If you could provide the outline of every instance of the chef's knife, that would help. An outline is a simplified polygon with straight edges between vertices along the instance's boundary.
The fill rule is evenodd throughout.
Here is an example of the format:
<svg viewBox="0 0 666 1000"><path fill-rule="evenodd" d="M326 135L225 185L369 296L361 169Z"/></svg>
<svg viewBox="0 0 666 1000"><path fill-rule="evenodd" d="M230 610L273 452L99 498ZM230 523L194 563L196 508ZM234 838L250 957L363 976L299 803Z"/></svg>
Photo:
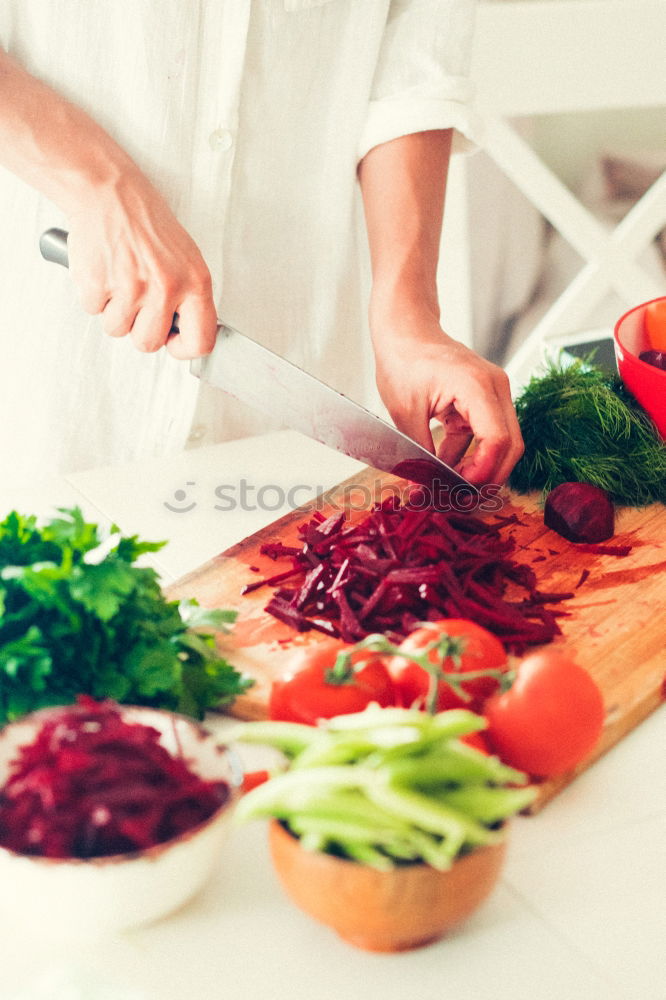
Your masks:
<svg viewBox="0 0 666 1000"><path fill-rule="evenodd" d="M414 481L435 491L434 499L442 501L449 491L455 488L454 505L469 509L471 499L477 496L477 489L452 468L388 423L315 377L236 330L219 321L216 345L210 355L193 360L190 367L193 374L242 402L334 449L375 468ZM59 229L49 229L40 238L40 249L44 259L68 266L67 233ZM178 333L177 314L171 332Z"/></svg>

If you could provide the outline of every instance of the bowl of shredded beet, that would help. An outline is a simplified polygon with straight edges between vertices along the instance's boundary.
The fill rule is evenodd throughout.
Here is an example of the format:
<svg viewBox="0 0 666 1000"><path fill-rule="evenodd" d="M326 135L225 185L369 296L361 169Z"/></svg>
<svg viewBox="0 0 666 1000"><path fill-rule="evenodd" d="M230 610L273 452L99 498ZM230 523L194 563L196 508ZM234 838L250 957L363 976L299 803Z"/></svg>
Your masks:
<svg viewBox="0 0 666 1000"><path fill-rule="evenodd" d="M0 905L11 921L39 932L98 934L113 933L154 921L181 906L203 886L219 861L231 810L240 793L243 772L235 755L202 725L187 717L151 708L127 706L80 697L76 704L37 711L3 728L0 735Z"/></svg>

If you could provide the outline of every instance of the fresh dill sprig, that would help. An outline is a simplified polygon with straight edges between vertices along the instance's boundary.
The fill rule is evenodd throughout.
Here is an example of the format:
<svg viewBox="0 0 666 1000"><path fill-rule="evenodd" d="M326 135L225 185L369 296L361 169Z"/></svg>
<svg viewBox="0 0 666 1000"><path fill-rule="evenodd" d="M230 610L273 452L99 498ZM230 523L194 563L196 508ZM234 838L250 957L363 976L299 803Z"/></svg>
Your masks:
<svg viewBox="0 0 666 1000"><path fill-rule="evenodd" d="M587 482L606 490L615 502L622 505L644 506L656 501L666 502L666 446L649 418L625 388L618 376L608 374L585 359L578 359L569 364L561 360L548 362L544 373L534 376L516 401L516 409L525 444L525 453L514 469L510 479L511 488L524 493L538 488L546 493L562 482Z"/></svg>

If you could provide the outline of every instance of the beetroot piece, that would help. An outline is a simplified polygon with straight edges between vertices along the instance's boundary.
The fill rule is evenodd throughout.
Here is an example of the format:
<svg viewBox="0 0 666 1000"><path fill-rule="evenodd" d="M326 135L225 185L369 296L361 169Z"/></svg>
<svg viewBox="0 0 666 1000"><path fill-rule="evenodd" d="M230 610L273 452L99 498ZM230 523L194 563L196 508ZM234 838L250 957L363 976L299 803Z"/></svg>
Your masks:
<svg viewBox="0 0 666 1000"><path fill-rule="evenodd" d="M666 352L657 350L648 350L640 353L639 360L659 369L666 371Z"/></svg>
<svg viewBox="0 0 666 1000"><path fill-rule="evenodd" d="M588 483L566 482L557 486L549 493L545 503L544 523L563 537L573 542L596 543L611 538L614 532L614 509L613 504L607 492Z"/></svg>
<svg viewBox="0 0 666 1000"><path fill-rule="evenodd" d="M497 525L472 515L402 505L394 496L373 508L361 521L351 522L339 513L325 520L319 513L298 528L302 549L267 543L261 551L275 559L290 558L292 568L247 584L245 594L263 586L277 587L264 610L301 633L313 629L354 643L371 633L381 632L398 642L423 621L447 618L468 618L494 632L510 651L521 652L530 644L550 642L559 631L555 612L544 607L574 595L539 593L533 569L512 559L516 546L513 536L504 536L500 530L515 520L502 518Z"/></svg>
<svg viewBox="0 0 666 1000"><path fill-rule="evenodd" d="M206 782L190 770L184 758L172 756L160 742L160 732L151 726L123 721L118 705L81 696L77 705L57 710L43 725L32 743L22 747L11 766L9 778L0 792L0 845L19 853L54 858L88 858L121 854L148 848L168 840L208 819L227 800L230 790L225 782Z"/></svg>
<svg viewBox="0 0 666 1000"><path fill-rule="evenodd" d="M587 544L579 543L576 550L601 555L606 555L623 558L629 555L633 549L633 545L617 545Z"/></svg>

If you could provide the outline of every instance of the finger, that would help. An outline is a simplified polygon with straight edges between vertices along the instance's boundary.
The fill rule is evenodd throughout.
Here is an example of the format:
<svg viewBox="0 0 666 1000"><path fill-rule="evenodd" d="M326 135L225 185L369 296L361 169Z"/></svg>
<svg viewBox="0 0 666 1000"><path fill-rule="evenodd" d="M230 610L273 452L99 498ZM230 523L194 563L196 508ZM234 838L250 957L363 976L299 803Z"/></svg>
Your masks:
<svg viewBox="0 0 666 1000"><path fill-rule="evenodd" d="M134 297L126 298L114 295L108 302L102 312L102 321L104 330L110 337L120 338L130 334L140 307L139 301Z"/></svg>
<svg viewBox="0 0 666 1000"><path fill-rule="evenodd" d="M509 432L511 441L509 449L496 475L496 481L500 484L507 481L514 467L524 453L524 444L521 430L513 403L509 397L506 401L501 399L507 427Z"/></svg>
<svg viewBox="0 0 666 1000"><path fill-rule="evenodd" d="M495 436L480 439L476 448L468 457L463 460L458 469L461 475L475 485L494 484L501 485L502 481L499 476L507 450L507 438Z"/></svg>
<svg viewBox="0 0 666 1000"><path fill-rule="evenodd" d="M80 268L77 263L77 258L70 260L69 271L73 282L76 288L79 300L84 311L91 315L97 315L103 311L112 296L106 277L106 272L103 268L91 266Z"/></svg>
<svg viewBox="0 0 666 1000"><path fill-rule="evenodd" d="M507 425L511 440L508 450L494 475L493 482L500 484L505 483L511 474L516 463L521 457L525 449L519 423L515 416L507 413Z"/></svg>
<svg viewBox="0 0 666 1000"><path fill-rule="evenodd" d="M166 344L173 320L174 309L172 304L161 299L146 300L146 302L137 313L131 331L131 337L136 349L142 352L151 353L155 352Z"/></svg>
<svg viewBox="0 0 666 1000"><path fill-rule="evenodd" d="M456 466L466 453L473 438L473 433L469 424L456 411L449 408L447 412L435 416L441 422L445 434L437 447L437 456L449 465Z"/></svg>
<svg viewBox="0 0 666 1000"><path fill-rule="evenodd" d="M430 427L430 416L428 411L421 403L411 406L392 410L391 415L397 429L417 443L430 453L435 454L435 447Z"/></svg>
<svg viewBox="0 0 666 1000"><path fill-rule="evenodd" d="M180 360L187 360L209 354L214 346L217 333L217 319L216 312L212 299L212 294L191 294L178 304L179 324L180 333L168 338L167 349L171 355Z"/></svg>
<svg viewBox="0 0 666 1000"><path fill-rule="evenodd" d="M97 315L103 312L109 302L111 297L110 293L104 284L91 283L79 281L77 287L79 301L84 311L91 315Z"/></svg>
<svg viewBox="0 0 666 1000"><path fill-rule="evenodd" d="M490 474L494 483L501 484L507 480L513 468L523 453L524 447L522 436L515 409L511 396L509 379L503 371L498 369L493 380L494 395L491 399L501 411L508 438L506 451L494 470Z"/></svg>
<svg viewBox="0 0 666 1000"><path fill-rule="evenodd" d="M496 482L510 452L512 443L512 436L506 421L504 409L497 396L493 390L480 395L476 398L468 416L469 422L474 431L477 446L473 453L463 461L459 469L460 473L471 482L477 485Z"/></svg>

